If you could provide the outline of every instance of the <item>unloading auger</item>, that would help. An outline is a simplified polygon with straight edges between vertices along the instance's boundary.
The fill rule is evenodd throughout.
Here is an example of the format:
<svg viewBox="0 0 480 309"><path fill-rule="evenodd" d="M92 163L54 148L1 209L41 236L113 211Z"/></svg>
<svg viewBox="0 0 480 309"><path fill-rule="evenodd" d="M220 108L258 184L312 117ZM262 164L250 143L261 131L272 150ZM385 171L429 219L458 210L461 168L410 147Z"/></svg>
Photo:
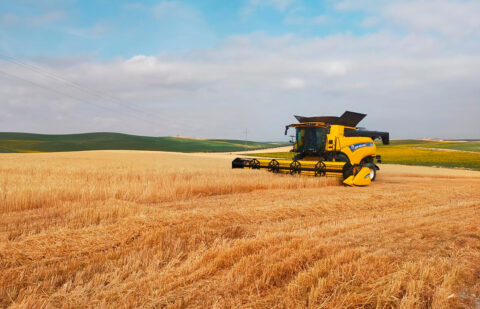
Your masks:
<svg viewBox="0 0 480 309"><path fill-rule="evenodd" d="M379 168L374 161L381 163L381 157L376 152L375 139L381 139L384 144L389 144L389 132L370 131L356 128L358 124L367 114L363 114L347 111L340 117L323 116L317 117L310 117L294 116L299 122L285 126L285 136L290 128L296 128L295 143L292 150L295 154L293 160L269 159L259 159L237 158L232 161L232 168L265 169L274 173L300 174L314 176L334 176L343 178L343 183L350 186L362 186L369 185L376 177L376 172Z"/></svg>

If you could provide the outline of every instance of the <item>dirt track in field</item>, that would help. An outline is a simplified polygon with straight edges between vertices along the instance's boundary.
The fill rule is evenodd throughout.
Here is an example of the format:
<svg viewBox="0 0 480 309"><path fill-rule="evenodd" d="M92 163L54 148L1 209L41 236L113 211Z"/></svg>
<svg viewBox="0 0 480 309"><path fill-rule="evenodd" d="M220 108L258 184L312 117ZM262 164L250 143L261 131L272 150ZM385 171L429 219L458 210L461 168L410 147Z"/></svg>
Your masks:
<svg viewBox="0 0 480 309"><path fill-rule="evenodd" d="M129 151L94 151L86 152L38 154L4 154L0 158L0 307L83 307L87 306L120 307L218 307L264 308L377 307L430 308L473 307L480 302L480 172L461 170L393 165L381 165L377 181L369 187L358 188L343 187L336 179L275 175L264 171L230 170L231 160L237 154L183 154Z"/></svg>

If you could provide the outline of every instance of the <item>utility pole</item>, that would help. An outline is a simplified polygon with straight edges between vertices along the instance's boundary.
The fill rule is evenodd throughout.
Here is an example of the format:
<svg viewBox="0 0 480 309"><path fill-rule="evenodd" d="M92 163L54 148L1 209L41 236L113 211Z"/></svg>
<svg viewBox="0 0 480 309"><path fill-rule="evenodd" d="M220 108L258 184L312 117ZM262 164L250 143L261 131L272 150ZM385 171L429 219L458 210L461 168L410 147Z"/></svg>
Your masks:
<svg viewBox="0 0 480 309"><path fill-rule="evenodd" d="M246 127L244 132L245 134L245 148L247 151L248 147L248 143L247 139L248 135L248 130Z"/></svg>

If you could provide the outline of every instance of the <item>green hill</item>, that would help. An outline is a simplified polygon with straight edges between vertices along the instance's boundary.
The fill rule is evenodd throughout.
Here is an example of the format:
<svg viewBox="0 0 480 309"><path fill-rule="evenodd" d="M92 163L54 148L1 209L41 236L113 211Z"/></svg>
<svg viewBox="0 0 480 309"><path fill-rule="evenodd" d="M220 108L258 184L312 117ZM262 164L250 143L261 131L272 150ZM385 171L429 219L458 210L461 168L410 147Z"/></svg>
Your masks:
<svg viewBox="0 0 480 309"><path fill-rule="evenodd" d="M117 133L93 133L77 134L55 135L24 133L17 133L5 132L0 134L0 153L54 152L96 150L141 150L164 151L189 152L223 152L249 150L277 147L285 145L285 143L278 143L248 142L246 147L245 141L235 140L220 140L210 139L206 140L174 137L153 137L132 135Z"/></svg>

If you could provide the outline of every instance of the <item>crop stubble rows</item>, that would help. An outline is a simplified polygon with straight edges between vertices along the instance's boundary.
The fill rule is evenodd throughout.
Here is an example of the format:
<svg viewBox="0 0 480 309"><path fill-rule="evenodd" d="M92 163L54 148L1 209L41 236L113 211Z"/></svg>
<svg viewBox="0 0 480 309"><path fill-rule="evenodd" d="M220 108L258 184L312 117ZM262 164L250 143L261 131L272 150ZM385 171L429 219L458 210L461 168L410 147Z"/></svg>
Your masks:
<svg viewBox="0 0 480 309"><path fill-rule="evenodd" d="M93 306L128 307L137 306L160 307L378 307L441 307L474 306L480 292L480 206L479 179L472 177L415 177L383 173L374 185L366 188L348 188L339 186L336 179L283 176L256 171L233 171L228 168L228 159L145 152L87 152L83 153L4 155L0 164L0 306Z"/></svg>

